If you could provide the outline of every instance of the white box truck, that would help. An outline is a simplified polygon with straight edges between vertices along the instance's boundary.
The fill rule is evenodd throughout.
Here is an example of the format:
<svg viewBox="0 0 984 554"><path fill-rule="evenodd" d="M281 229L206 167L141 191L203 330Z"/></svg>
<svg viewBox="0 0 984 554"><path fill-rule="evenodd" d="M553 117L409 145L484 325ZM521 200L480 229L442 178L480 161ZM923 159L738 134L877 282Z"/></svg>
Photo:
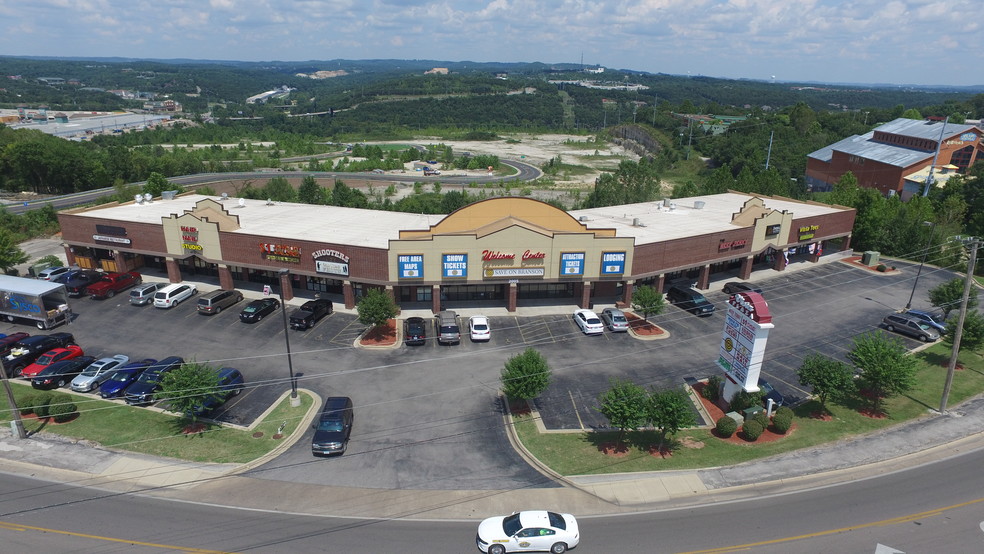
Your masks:
<svg viewBox="0 0 984 554"><path fill-rule="evenodd" d="M71 320L71 312L68 302L68 295L64 284L41 280L3 275L0 275L0 316L11 322L22 320L33 321L38 329L46 330Z"/></svg>

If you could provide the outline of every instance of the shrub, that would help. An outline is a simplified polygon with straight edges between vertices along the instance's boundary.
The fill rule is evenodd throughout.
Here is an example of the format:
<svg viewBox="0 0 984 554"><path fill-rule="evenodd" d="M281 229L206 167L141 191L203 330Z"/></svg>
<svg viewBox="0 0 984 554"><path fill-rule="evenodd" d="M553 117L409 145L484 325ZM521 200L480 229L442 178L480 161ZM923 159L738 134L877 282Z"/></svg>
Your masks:
<svg viewBox="0 0 984 554"><path fill-rule="evenodd" d="M755 406L761 406L761 400L762 392L758 391L751 393L743 390L739 390L732 399L729 405L729 411L741 413L746 409Z"/></svg>
<svg viewBox="0 0 984 554"><path fill-rule="evenodd" d="M19 409L21 415L31 415L34 411L34 405L37 397L33 394L29 394L22 397L21 398L18 403Z"/></svg>
<svg viewBox="0 0 984 554"><path fill-rule="evenodd" d="M887 266L883 264L878 264L880 265L876 266L876 270L880 272L884 272L887 271Z"/></svg>
<svg viewBox="0 0 984 554"><path fill-rule="evenodd" d="M772 418L772 426L775 431L780 434L785 434L790 428L792 424L792 412L781 412L777 411Z"/></svg>
<svg viewBox="0 0 984 554"><path fill-rule="evenodd" d="M745 438L750 441L755 441L763 433L764 429L760 422L755 419L747 420L743 425L742 432Z"/></svg>
<svg viewBox="0 0 984 554"><path fill-rule="evenodd" d="M42 393L35 395L32 403L33 411L38 418L43 418L48 417L48 409L49 405L52 401L53 395L50 393Z"/></svg>
<svg viewBox="0 0 984 554"><path fill-rule="evenodd" d="M775 410L773 415L785 414L787 416L791 419L793 418L794 414L793 410L790 407L782 406Z"/></svg>
<svg viewBox="0 0 984 554"><path fill-rule="evenodd" d="M60 423L68 421L74 417L77 412L77 405L69 401L63 403L53 404L49 406L49 414L55 421Z"/></svg>
<svg viewBox="0 0 984 554"><path fill-rule="evenodd" d="M721 417L717 420L715 430L721 436L727 438L732 436L737 429L737 423L729 416L726 415Z"/></svg>
<svg viewBox="0 0 984 554"><path fill-rule="evenodd" d="M715 402L720 398L720 390L722 382L722 378L718 375L714 375L709 377L707 382L702 389L701 394L705 399Z"/></svg>
<svg viewBox="0 0 984 554"><path fill-rule="evenodd" d="M769 419L765 412L759 412L752 417L752 419L762 425L763 429L769 427Z"/></svg>

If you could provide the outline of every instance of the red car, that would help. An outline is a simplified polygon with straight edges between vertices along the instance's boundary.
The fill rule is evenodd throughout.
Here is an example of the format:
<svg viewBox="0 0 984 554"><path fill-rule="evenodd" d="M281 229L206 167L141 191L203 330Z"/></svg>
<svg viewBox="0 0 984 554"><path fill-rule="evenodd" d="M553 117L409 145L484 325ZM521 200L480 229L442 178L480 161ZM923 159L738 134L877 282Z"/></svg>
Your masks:
<svg viewBox="0 0 984 554"><path fill-rule="evenodd" d="M55 348L48 351L43 354L33 363L25 367L22 371L20 377L27 379L32 379L40 372L53 363L63 361L82 356L84 353L81 347L77 345L71 344L62 348Z"/></svg>
<svg viewBox="0 0 984 554"><path fill-rule="evenodd" d="M136 272L128 272L124 273L108 273L104 275L97 281L86 288L85 294L94 299L105 298L112 298L116 293L141 283L142 279L141 275Z"/></svg>

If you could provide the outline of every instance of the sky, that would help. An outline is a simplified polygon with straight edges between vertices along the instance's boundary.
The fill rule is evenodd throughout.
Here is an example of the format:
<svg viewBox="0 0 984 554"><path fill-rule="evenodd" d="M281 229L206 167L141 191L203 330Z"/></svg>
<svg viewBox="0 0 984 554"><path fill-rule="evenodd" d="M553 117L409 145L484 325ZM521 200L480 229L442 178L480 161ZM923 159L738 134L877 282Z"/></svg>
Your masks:
<svg viewBox="0 0 984 554"><path fill-rule="evenodd" d="M788 81L956 85L984 85L984 5L981 0L449 0L27 0L0 0L0 54L14 56L172 58L254 61L405 59L458 61L572 63L668 74Z"/></svg>

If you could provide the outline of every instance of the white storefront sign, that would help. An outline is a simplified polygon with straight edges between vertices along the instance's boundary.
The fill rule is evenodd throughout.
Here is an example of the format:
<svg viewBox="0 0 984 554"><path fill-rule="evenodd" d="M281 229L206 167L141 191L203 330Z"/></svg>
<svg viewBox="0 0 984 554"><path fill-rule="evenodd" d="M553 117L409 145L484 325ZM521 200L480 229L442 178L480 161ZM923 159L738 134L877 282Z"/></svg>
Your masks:
<svg viewBox="0 0 984 554"><path fill-rule="evenodd" d="M758 381L769 332L774 327L768 306L761 294L754 292L743 292L734 295L729 299L717 364L728 375L730 383L726 383L725 390L726 398L730 399L729 388L733 394L737 390L733 384L749 392L758 391Z"/></svg>

